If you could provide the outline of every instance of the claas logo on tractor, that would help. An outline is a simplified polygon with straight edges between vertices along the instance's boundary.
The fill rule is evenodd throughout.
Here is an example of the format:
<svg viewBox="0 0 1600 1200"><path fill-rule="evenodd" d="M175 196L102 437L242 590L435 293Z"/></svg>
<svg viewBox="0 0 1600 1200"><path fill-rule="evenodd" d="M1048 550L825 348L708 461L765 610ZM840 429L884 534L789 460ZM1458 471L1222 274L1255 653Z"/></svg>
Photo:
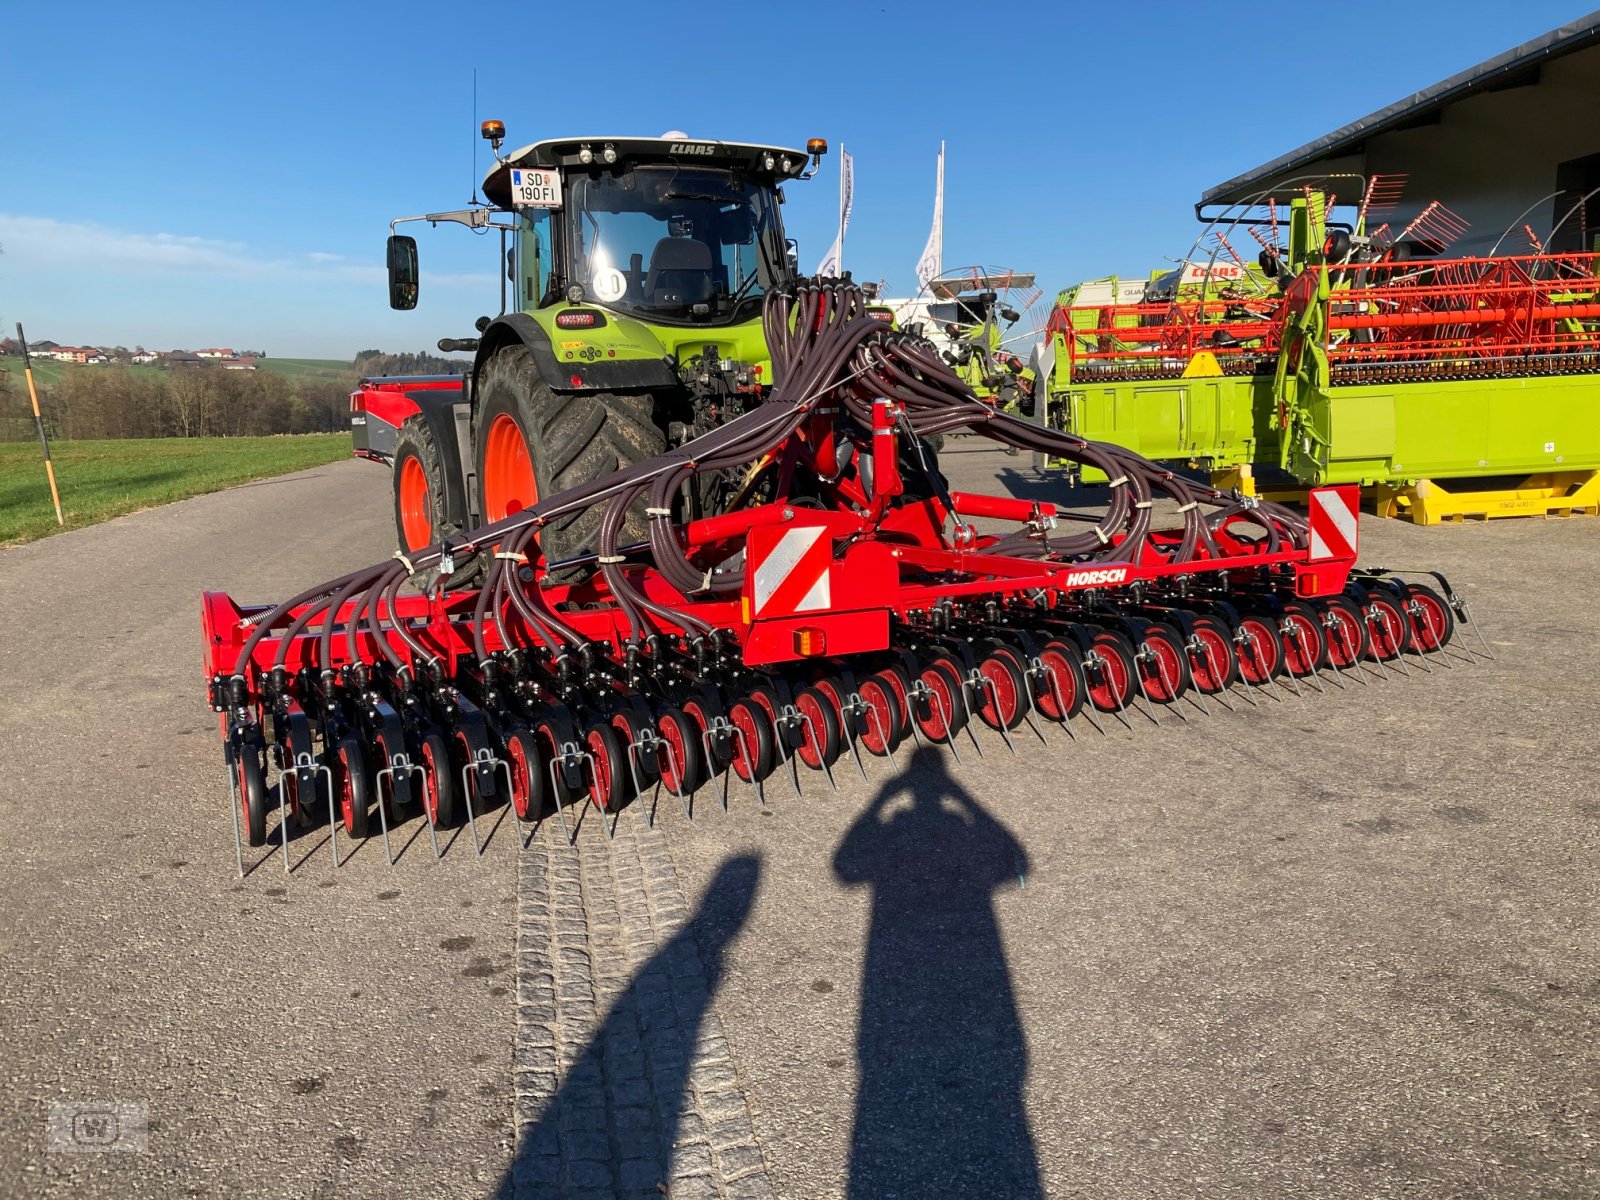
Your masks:
<svg viewBox="0 0 1600 1200"><path fill-rule="evenodd" d="M804 771L842 787L832 768L917 741L960 757L990 738L1015 751L1019 727L1152 725L1334 688L1374 685L1475 657L1458 630L1471 616L1443 577L1412 579L1358 567L1355 496L1340 488L1313 493L1310 515L1187 480L1115 444L1091 442L994 410L942 364L927 342L866 320L863 294L845 280L799 279L772 286L762 304L785 380L673 454L654 454L591 478L569 478L494 521L312 586L284 604L250 605L213 593L203 601L202 636L209 698L220 719L238 848L265 846L269 823L309 819L327 800L334 860L345 837L390 836L394 822L421 821L440 854L439 830L465 819L480 854L479 819L509 807L522 845L548 820L572 843L580 811L612 830L619 819L651 820L663 790L692 818L695 792L710 786L726 806L735 779L765 805L767 781L780 776L799 798ZM1112 480L1103 509L1066 522L1049 503L949 491L924 435L960 429L1014 448L1068 458ZM591 539L576 555L551 536L582 521Z"/></svg>

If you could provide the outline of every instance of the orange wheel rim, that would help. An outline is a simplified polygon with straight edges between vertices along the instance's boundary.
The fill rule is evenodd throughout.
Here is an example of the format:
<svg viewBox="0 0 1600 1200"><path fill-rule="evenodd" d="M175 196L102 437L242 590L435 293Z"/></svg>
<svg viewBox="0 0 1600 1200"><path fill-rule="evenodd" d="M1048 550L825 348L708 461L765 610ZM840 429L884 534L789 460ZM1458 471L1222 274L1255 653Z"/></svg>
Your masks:
<svg viewBox="0 0 1600 1200"><path fill-rule="evenodd" d="M426 472L416 458L406 458L401 467L398 489L401 527L407 550L418 550L432 545L434 540L431 515L432 509Z"/></svg>
<svg viewBox="0 0 1600 1200"><path fill-rule="evenodd" d="M526 438L515 420L508 414L500 414L493 419L485 437L483 467L483 489L486 520L492 522L499 521L535 503L539 497Z"/></svg>

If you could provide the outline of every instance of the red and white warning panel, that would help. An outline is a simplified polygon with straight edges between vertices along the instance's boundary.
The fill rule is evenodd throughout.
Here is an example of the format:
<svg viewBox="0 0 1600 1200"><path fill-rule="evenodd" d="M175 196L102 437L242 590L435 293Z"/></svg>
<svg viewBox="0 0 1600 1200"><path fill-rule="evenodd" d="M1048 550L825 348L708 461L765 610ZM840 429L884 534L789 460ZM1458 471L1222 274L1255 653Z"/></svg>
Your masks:
<svg viewBox="0 0 1600 1200"><path fill-rule="evenodd" d="M753 591L752 615L756 620L766 616L830 609L832 603L830 573L832 542L822 524L783 528L776 542L757 562L752 573Z"/></svg>
<svg viewBox="0 0 1600 1200"><path fill-rule="evenodd" d="M899 569L888 548L879 543L841 544L837 535L847 532L830 513L824 520L752 528L746 548L745 605L750 628L744 649L748 663L773 663L823 655L870 652L888 646L890 608L899 586Z"/></svg>
<svg viewBox="0 0 1600 1200"><path fill-rule="evenodd" d="M1310 533L1309 560L1334 558L1354 560L1357 555L1358 539L1359 489L1355 484L1314 489L1310 492L1309 505Z"/></svg>

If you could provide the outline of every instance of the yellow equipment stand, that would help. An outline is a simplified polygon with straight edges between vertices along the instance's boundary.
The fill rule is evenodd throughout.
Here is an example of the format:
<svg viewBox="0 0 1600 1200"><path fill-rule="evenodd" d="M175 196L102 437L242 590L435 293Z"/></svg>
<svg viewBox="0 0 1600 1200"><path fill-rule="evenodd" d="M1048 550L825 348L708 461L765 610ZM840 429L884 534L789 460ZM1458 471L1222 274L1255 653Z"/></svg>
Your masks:
<svg viewBox="0 0 1600 1200"><path fill-rule="evenodd" d="M1437 481L1421 480L1403 487L1380 484L1362 487L1364 507L1381 517L1403 519L1419 525L1525 516L1554 517L1600 515L1600 471L1537 473L1510 489L1449 491ZM1309 488L1261 486L1247 463L1229 469L1211 472L1213 486L1275 501L1304 504Z"/></svg>
<svg viewBox="0 0 1600 1200"><path fill-rule="evenodd" d="M1523 516L1560 517L1600 514L1600 471L1576 471L1534 474L1512 489L1476 491L1450 491L1436 481L1422 480L1407 488L1393 488L1380 485L1365 490L1373 497L1378 515L1406 519L1420 525Z"/></svg>

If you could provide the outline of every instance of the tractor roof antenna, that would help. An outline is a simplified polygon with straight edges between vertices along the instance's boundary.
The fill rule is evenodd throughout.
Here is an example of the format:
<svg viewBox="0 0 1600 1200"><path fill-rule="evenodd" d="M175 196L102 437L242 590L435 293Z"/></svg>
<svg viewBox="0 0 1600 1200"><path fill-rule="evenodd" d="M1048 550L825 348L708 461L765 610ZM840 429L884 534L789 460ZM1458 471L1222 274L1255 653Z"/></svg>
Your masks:
<svg viewBox="0 0 1600 1200"><path fill-rule="evenodd" d="M471 206L477 206L481 203L477 193L478 176L477 171L477 160L478 138L473 138L472 143L472 161L471 170L472 185ZM478 126L478 119L477 68L474 66L472 74L472 103L473 125Z"/></svg>

